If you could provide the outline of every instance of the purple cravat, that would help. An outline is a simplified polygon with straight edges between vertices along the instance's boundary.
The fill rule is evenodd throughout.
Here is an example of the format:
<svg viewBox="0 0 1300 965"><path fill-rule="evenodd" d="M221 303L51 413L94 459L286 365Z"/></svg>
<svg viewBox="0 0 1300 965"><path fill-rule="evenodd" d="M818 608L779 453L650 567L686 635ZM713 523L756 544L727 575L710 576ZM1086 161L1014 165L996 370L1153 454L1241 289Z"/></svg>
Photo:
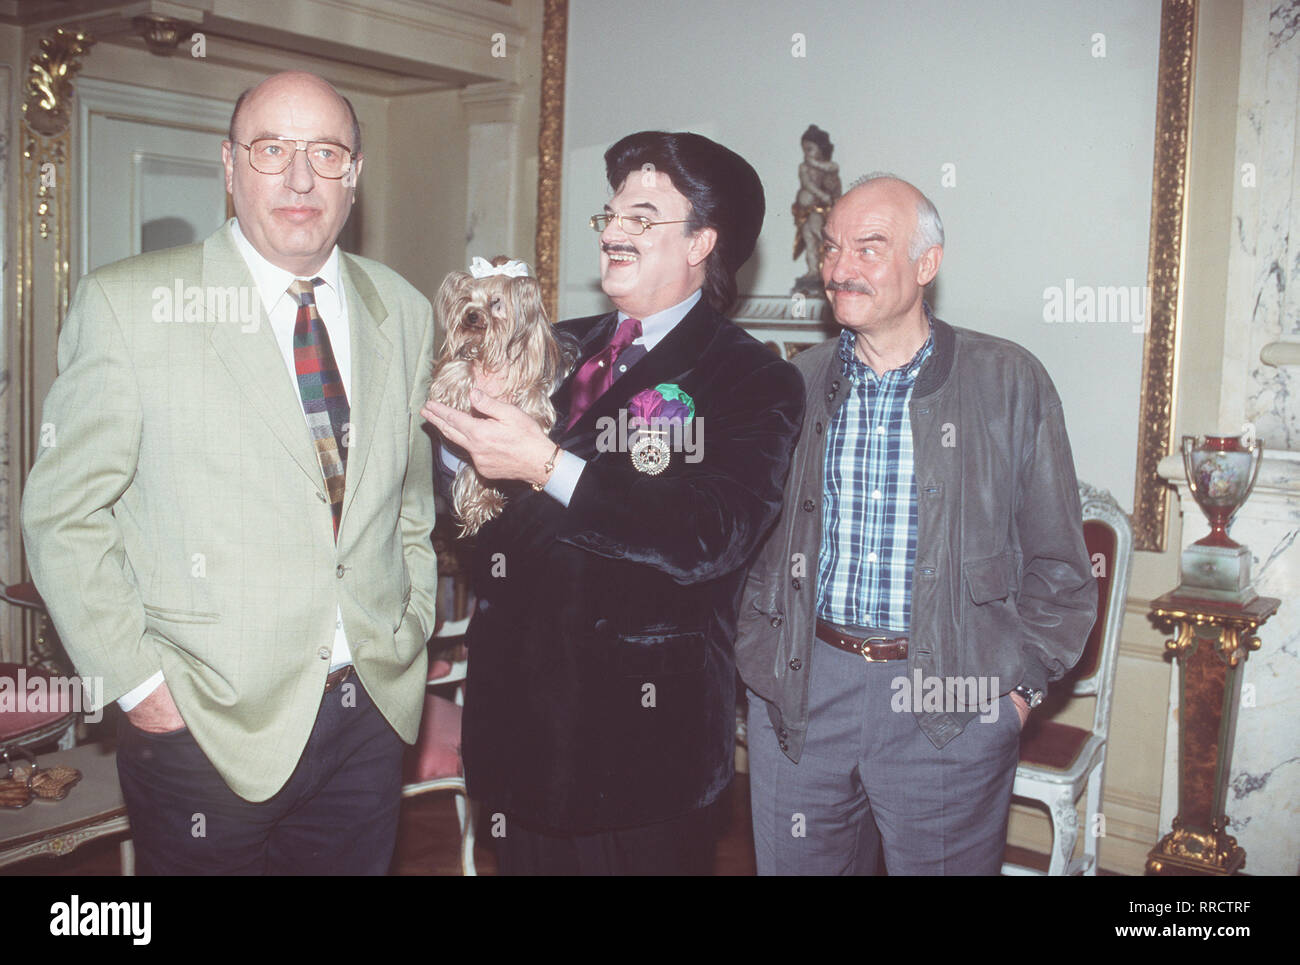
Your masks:
<svg viewBox="0 0 1300 965"><path fill-rule="evenodd" d="M568 427L570 429L601 395L607 391L615 380L614 364L625 349L643 333L639 319L629 317L622 322L612 340L598 353L587 360L579 369L574 378Z"/></svg>

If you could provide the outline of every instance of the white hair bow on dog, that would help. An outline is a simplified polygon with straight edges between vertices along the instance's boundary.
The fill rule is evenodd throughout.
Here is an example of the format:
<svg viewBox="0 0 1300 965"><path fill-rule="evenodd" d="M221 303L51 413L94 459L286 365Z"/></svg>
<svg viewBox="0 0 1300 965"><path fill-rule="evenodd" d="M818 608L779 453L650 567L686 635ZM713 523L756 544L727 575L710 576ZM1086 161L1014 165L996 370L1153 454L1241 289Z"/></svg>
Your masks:
<svg viewBox="0 0 1300 965"><path fill-rule="evenodd" d="M531 277L531 268L524 262L519 260L510 260L505 265L495 266L482 257L475 256L471 261L470 274L477 279L498 275L504 275L510 277Z"/></svg>

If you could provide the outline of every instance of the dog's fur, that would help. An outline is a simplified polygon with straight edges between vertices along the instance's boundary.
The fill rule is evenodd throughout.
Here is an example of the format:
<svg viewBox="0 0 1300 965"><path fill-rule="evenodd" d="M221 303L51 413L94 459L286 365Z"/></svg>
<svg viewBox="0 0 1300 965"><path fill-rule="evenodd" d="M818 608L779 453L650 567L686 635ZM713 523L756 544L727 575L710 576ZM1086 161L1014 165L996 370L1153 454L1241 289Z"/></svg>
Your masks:
<svg viewBox="0 0 1300 965"><path fill-rule="evenodd" d="M506 385L499 399L515 404L549 433L555 421L555 410L549 396L571 371L576 355L576 344L558 337L546 314L536 278L495 275L479 279L464 271L452 271L445 278L436 297L436 318L445 335L441 351L435 365L429 399L467 413L471 410L469 397L477 371L501 375ZM452 492L453 509L461 524L461 536L473 535L483 524L501 513L506 498L466 460L456 475ZM507 260L499 255L492 264L503 265Z"/></svg>

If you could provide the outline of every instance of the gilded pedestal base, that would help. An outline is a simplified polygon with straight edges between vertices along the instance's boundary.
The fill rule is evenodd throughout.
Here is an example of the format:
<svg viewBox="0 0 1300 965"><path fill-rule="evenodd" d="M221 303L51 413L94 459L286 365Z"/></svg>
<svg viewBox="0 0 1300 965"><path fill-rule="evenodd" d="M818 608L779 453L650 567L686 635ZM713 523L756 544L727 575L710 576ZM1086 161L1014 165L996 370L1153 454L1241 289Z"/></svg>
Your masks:
<svg viewBox="0 0 1300 965"><path fill-rule="evenodd" d="M1174 818L1173 829L1148 854L1146 873L1154 875L1232 875L1243 869L1246 862L1246 852L1237 845L1236 838L1226 833L1219 822L1215 822L1210 833L1197 832L1180 826L1180 820Z"/></svg>
<svg viewBox="0 0 1300 965"><path fill-rule="evenodd" d="M1261 646L1256 631L1278 608L1280 600L1260 596L1243 605L1180 598L1175 591L1151 602L1151 616L1156 625L1175 634L1166 644L1167 653L1177 659L1179 682L1179 775L1178 812L1170 831L1149 854L1146 869L1149 874L1192 875L1232 875L1245 866L1245 852L1225 830L1229 778L1245 662L1249 654Z"/></svg>

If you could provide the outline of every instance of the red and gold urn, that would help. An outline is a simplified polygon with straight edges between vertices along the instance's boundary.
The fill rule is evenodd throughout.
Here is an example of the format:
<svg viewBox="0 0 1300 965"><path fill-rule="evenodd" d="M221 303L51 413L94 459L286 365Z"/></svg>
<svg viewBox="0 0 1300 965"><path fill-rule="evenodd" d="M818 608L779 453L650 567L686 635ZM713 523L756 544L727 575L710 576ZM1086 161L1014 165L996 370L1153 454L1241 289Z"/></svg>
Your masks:
<svg viewBox="0 0 1300 965"><path fill-rule="evenodd" d="M1246 604L1256 597L1251 585L1249 550L1230 538L1227 531L1233 519L1252 491L1258 475L1263 451L1262 444L1254 440L1247 444L1236 436L1184 436L1181 444L1190 492L1210 522L1211 532L1183 551L1181 584L1175 594L1181 598L1209 600L1232 604Z"/></svg>

